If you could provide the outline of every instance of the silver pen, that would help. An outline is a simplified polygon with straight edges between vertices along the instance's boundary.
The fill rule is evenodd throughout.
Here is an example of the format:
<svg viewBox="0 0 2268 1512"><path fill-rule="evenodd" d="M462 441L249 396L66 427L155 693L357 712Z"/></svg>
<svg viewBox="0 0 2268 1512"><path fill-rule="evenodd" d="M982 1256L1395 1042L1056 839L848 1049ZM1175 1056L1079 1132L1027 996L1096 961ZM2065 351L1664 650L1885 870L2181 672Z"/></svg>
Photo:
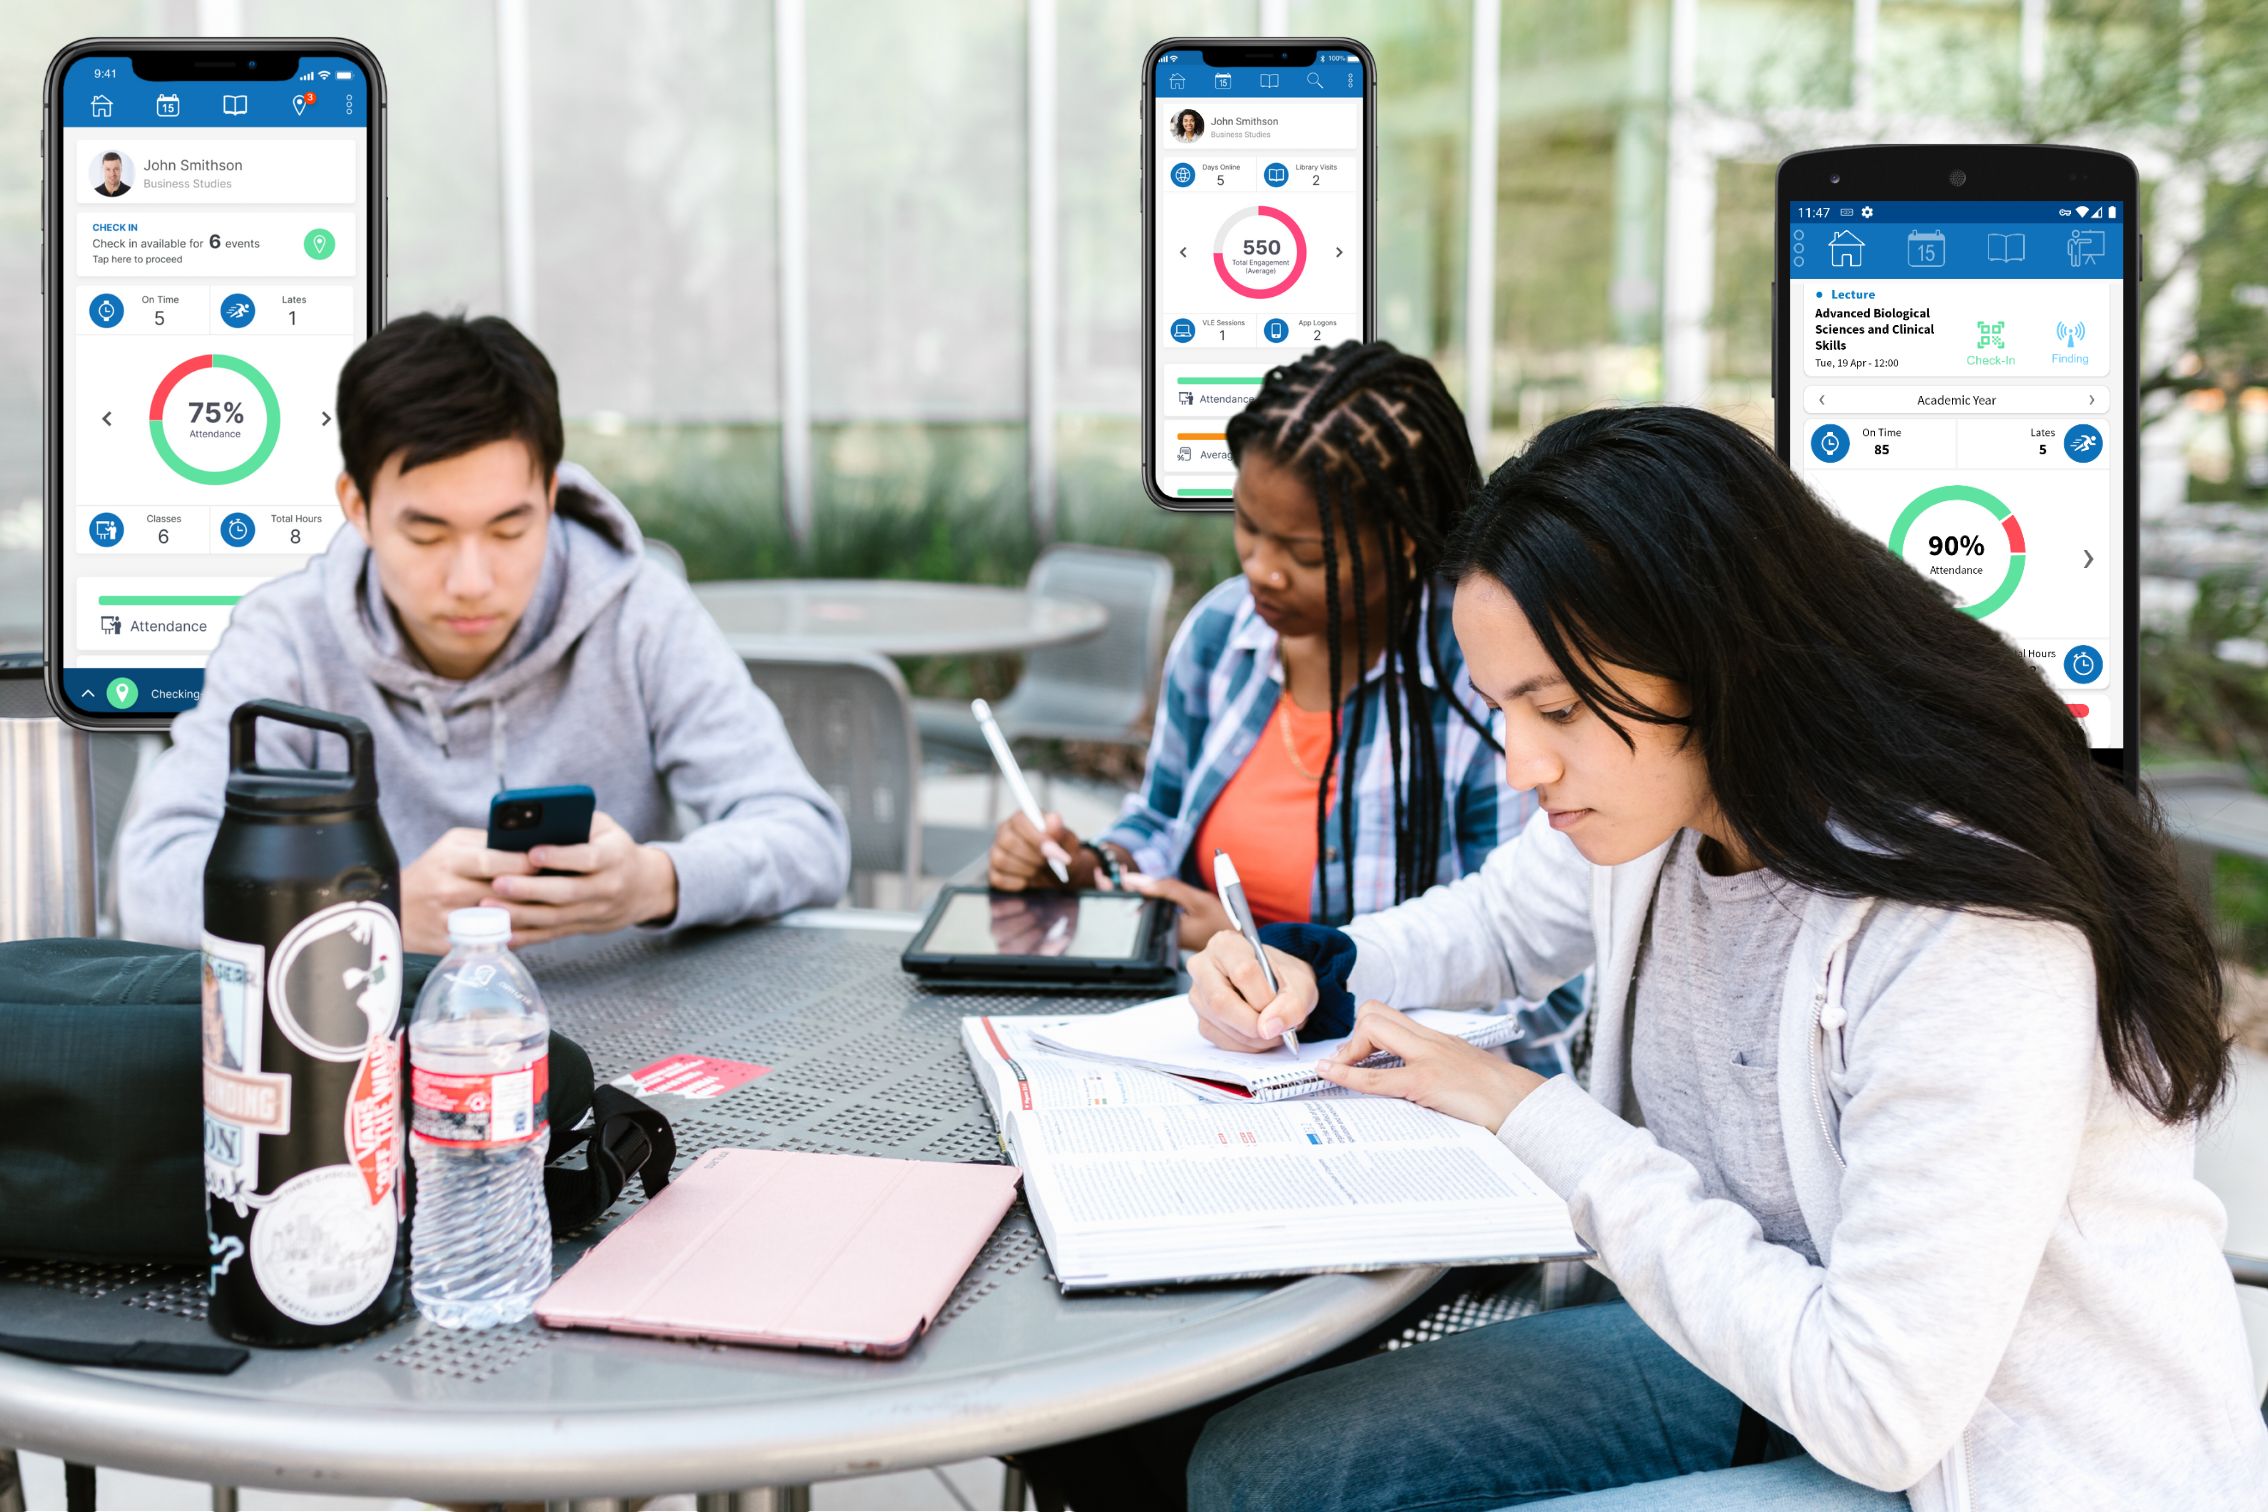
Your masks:
<svg viewBox="0 0 2268 1512"><path fill-rule="evenodd" d="M1280 985L1265 952L1233 861L1225 851L1216 848L1214 855L1215 884L1218 895L1240 934L1253 951L1272 995L1280 994ZM1297 1057L1298 1041L1294 1032L1288 1029L1282 1034L1283 1046Z"/></svg>

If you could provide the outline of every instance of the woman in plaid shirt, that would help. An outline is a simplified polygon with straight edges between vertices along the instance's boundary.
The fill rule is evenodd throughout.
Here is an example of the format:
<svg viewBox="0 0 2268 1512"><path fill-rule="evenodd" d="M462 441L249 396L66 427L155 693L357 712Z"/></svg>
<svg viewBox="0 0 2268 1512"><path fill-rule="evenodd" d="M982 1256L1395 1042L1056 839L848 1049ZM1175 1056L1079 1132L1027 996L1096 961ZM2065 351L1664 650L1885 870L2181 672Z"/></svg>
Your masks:
<svg viewBox="0 0 2268 1512"><path fill-rule="evenodd" d="M1230 924L1213 889L1214 852L1232 854L1258 922L1333 924L1386 908L1470 872L1527 821L1535 799L1504 786L1501 750L1469 688L1448 615L1450 585L1436 576L1448 531L1481 483L1463 416L1433 367L1384 343L1342 343L1275 370L1226 431L1236 465L1235 538L1243 573L1207 593L1182 624L1170 649L1144 781L1110 829L1086 846L1052 813L1044 839L1021 814L999 826L988 863L990 885L1009 890L1054 885L1046 851L1069 855L1072 887L1107 886L1114 866L1129 886L1180 905L1182 943L1193 950ZM1524 1010L1528 1027L1514 1057L1549 1075L1564 1067L1564 1042L1582 1001L1573 985Z"/></svg>

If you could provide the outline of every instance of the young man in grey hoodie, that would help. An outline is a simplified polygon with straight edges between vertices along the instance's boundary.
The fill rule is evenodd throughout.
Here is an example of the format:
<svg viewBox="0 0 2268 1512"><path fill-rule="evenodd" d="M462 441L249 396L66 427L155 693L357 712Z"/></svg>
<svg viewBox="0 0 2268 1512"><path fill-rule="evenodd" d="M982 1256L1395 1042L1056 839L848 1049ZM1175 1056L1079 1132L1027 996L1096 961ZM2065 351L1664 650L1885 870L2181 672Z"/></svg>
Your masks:
<svg viewBox="0 0 2268 1512"><path fill-rule="evenodd" d="M445 950L448 911L486 903L512 912L515 944L634 926L725 924L839 898L850 866L842 814L802 767L779 717L683 582L645 557L639 530L625 508L580 467L562 463L563 429L552 369L536 347L503 319L418 315L392 322L359 348L341 371L337 410L344 469L336 486L349 526L303 569L246 594L211 657L199 706L180 716L119 843L122 932L133 938L190 946L199 942L203 869L223 807L229 714L250 698L279 698L361 718L375 735L381 813L402 865L403 936L410 950ZM488 800L500 789L576 783L593 787L600 807L586 844L501 853L485 846ZM305 730L263 722L257 758L263 766L313 768L318 737ZM701 821L684 838L667 838L677 803Z"/></svg>

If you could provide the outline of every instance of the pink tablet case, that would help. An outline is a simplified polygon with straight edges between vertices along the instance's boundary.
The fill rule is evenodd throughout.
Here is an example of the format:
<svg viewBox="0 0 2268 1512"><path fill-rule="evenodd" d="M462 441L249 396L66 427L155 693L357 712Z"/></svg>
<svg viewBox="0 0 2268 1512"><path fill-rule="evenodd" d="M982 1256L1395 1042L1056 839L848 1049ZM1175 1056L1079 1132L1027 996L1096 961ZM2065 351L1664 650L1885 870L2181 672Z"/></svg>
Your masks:
<svg viewBox="0 0 2268 1512"><path fill-rule="evenodd" d="M539 1320L550 1326L889 1356L904 1354L936 1314L1012 1202L1021 1173L1013 1166L739 1149L712 1149L550 1287L536 1307Z"/></svg>

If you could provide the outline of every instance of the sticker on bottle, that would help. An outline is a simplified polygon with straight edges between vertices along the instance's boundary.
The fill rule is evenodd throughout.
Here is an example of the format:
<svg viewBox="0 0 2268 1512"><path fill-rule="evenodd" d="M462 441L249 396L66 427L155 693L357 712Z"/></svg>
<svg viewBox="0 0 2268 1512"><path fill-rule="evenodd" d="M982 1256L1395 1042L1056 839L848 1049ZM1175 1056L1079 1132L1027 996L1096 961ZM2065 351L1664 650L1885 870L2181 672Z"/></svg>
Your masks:
<svg viewBox="0 0 2268 1512"><path fill-rule="evenodd" d="M268 983L277 1026L297 1048L321 1060L344 1063L364 1060L375 1041L393 1035L400 1008L403 956L398 923L391 910L376 902L355 901L325 907L302 920L279 943Z"/></svg>
<svg viewBox="0 0 2268 1512"><path fill-rule="evenodd" d="M548 1055L540 1055L527 1066L514 1072L487 1074L450 1074L412 1066L412 1134L423 1142L455 1148L501 1148L527 1143L547 1132Z"/></svg>
<svg viewBox="0 0 2268 1512"><path fill-rule="evenodd" d="M260 945L224 939L204 934L201 979L201 1037L204 1177L207 1191L245 1212L258 1184L260 1135L286 1135L291 1129L291 1078L286 1074L261 1072L265 952Z"/></svg>
<svg viewBox="0 0 2268 1512"><path fill-rule="evenodd" d="M398 1215L393 1203L372 1204L362 1172L354 1165L332 1165L309 1170L288 1180L266 1199L252 1221L250 1255L256 1283L269 1302L291 1319L316 1327L354 1319L377 1300L393 1272L398 1246Z"/></svg>
<svg viewBox="0 0 2268 1512"><path fill-rule="evenodd" d="M350 1087L344 1115L344 1147L350 1164L361 1172L373 1206L397 1195L402 1157L400 1130L400 1073L404 1036L398 1033L370 1044Z"/></svg>

